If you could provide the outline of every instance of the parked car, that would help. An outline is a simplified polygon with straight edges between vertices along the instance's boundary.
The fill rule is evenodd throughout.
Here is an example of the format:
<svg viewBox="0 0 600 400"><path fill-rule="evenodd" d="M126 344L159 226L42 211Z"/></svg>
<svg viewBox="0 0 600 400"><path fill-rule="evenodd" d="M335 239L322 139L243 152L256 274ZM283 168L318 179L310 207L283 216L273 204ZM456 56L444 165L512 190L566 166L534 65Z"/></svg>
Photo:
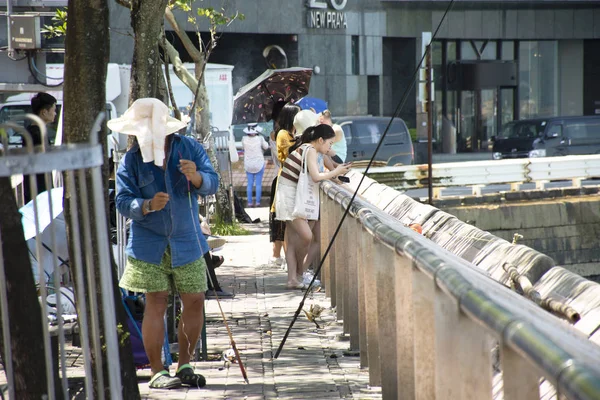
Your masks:
<svg viewBox="0 0 600 400"><path fill-rule="evenodd" d="M600 154L600 116L569 116L567 117L554 117L542 119L516 121L506 124L501 137L496 138L494 144L493 159L524 157L538 157L572 155L593 154ZM505 130L507 135L513 137L505 137Z"/></svg>
<svg viewBox="0 0 600 400"><path fill-rule="evenodd" d="M25 127L32 123L30 120L25 117L25 114L32 112L31 109L30 101L21 101L19 102L12 102L0 104L0 124L11 121L16 122L24 127ZM56 137L61 107L63 103L58 103L56 109L57 116L55 120L52 124L47 125L47 132L49 141L52 145ZM14 130L9 128L6 132L8 136L8 143L9 147L23 147L23 139L21 135Z"/></svg>
<svg viewBox="0 0 600 400"><path fill-rule="evenodd" d="M532 148L533 142L542 135L547 125L547 119L532 119L530 120L521 120L508 122L503 126L499 135L494 138L493 149L493 159L520 158L527 158Z"/></svg>
<svg viewBox="0 0 600 400"><path fill-rule="evenodd" d="M347 144L347 154L346 161L350 162L366 160L370 160L386 128L390 121L389 117L355 116L334 118L334 122L340 125L344 132ZM414 163L414 151L408 128L403 120L399 118L395 118L376 156L375 161L385 162L388 165L398 165L396 164L409 165Z"/></svg>

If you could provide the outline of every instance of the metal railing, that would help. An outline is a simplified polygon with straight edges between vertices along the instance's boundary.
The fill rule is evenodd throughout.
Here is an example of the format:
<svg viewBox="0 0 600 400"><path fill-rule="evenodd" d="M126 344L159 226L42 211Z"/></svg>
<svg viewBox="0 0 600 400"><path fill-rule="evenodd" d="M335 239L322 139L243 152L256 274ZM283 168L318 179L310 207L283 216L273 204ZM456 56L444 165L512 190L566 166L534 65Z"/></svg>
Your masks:
<svg viewBox="0 0 600 400"><path fill-rule="evenodd" d="M545 182L556 180L573 180L573 186L579 187L582 179L600 177L600 155L588 155L586 156L574 156L539 158L503 160L477 161L433 164L433 188L441 188L455 186L472 186L498 184L513 184L515 190L519 184L529 182L538 182L540 186ZM409 166L375 167L370 169L367 175L381 184L385 184L393 188L406 190L420 188L426 188L428 183L428 172L427 165L413 165ZM361 173L365 169L356 169Z"/></svg>
<svg viewBox="0 0 600 400"><path fill-rule="evenodd" d="M560 398L575 399L600 399L600 347L589 341L583 334L487 276L460 258L443 249L390 216L361 200L355 200L322 270L322 280L339 319L343 320L344 332L350 335L350 348L360 351L361 367L369 367L369 385L382 386L383 399L493 399L503 392L503 399L525 399L540 398L540 381L544 380L544 387L553 386ZM321 186L322 250L326 247L353 195L344 187L326 181Z"/></svg>
<svg viewBox="0 0 600 400"><path fill-rule="evenodd" d="M72 284L76 294L74 300L77 304L79 333L81 339L86 398L94 398L94 381L97 386L99 398L104 398L105 388L109 388L111 398L121 398L121 381L116 320L108 239L101 168L103 161L102 147L98 142L98 134L104 115L100 115L95 122L89 143L74 144L52 147L46 146L46 126L38 117L27 114L41 129L42 146L35 149L29 132L17 124L9 123L0 126L14 129L20 132L26 141L23 149L10 149L4 142L4 151L0 156L0 177L11 177L23 175L27 177L31 192L34 225L35 255L38 265L39 280L37 284L41 297L41 306L44 352L36 362L44 362L47 373L47 399L69 398L69 377L67 371L67 354L66 337L68 333L62 318L62 290L58 290L64 283L62 271L52 250L56 251L57 235L56 228L52 221L56 217L55 210L62 210L62 195L58 206L51 191L38 195L36 174L43 174L47 188L51 187L52 171L65 172L67 185L72 189L71 207L74 211L69 222L71 231L75 233L72 242L73 264L76 271ZM0 305L2 312L2 332L5 348L4 371L6 375L9 398L16 399L13 357L11 343L11 327L19 323L15 315L9 314L9 304L18 300L8 298L5 265L11 254L3 252L0 245ZM50 326L46 304L49 286L54 287L56 299L56 326ZM48 249L51 253L52 275L48 276L41 256L43 244L40 236L47 233L50 237ZM100 276L95 276L94 246L98 251ZM103 362L108 366L106 376L102 369ZM92 358L95 358L95 369L92 374ZM96 310L90 312L91 317L88 321L86 310ZM95 220L95 231L90 225L91 220ZM54 365L59 365L61 375L55 370ZM103 314L99 315L100 303ZM41 224L44 219L49 225ZM101 338L101 325L104 329ZM105 357L102 350L105 346Z"/></svg>

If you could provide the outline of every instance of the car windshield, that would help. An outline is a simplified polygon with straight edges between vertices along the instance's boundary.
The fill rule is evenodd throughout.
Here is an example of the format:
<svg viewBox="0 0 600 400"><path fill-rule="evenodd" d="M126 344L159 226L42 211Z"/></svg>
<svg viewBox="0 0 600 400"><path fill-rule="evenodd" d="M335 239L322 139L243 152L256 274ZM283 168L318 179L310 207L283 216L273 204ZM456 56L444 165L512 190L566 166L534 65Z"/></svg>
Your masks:
<svg viewBox="0 0 600 400"><path fill-rule="evenodd" d="M358 144L377 144L379 141L389 122L387 121L378 121L358 120L353 123L355 128ZM407 141L408 140L408 136L403 124L399 121L394 121L391 126L385 138L385 144L395 144Z"/></svg>
<svg viewBox="0 0 600 400"><path fill-rule="evenodd" d="M31 106L28 104L12 104L6 103L0 109L0 124L10 121L16 122L24 126L28 126L31 122L24 115L31 112ZM53 123L47 125L48 137L51 144L53 144L55 139L58 125L58 115L60 115L61 104L56 104L56 117ZM9 137L9 143L18 147L22 144L20 135L16 134L13 129L6 129Z"/></svg>
<svg viewBox="0 0 600 400"><path fill-rule="evenodd" d="M505 139L527 139L540 137L542 134L546 125L546 121L513 121L505 124L499 137Z"/></svg>
<svg viewBox="0 0 600 400"><path fill-rule="evenodd" d="M245 124L238 125L233 125L232 128L235 139L236 142L240 142L245 134L243 130L248 126ZM268 138L273 128L273 122L271 121L269 122L262 122L257 124L262 128L261 134L266 138Z"/></svg>

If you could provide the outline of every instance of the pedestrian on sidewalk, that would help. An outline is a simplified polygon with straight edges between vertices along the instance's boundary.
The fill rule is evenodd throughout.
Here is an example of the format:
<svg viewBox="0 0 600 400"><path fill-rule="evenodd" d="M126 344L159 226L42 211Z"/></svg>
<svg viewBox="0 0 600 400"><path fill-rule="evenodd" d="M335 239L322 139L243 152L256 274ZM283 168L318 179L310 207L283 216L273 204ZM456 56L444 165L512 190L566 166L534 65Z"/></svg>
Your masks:
<svg viewBox="0 0 600 400"><path fill-rule="evenodd" d="M108 122L108 127L115 132L136 136L136 141L123 158L118 168L116 180L117 190L116 203L118 211L132 221L126 252L128 257L124 273L119 284L126 290L145 293L146 303L142 327L143 341L152 372L149 388L177 388L183 384L199 388L206 384L205 377L196 373L189 363L197 342L203 322L204 293L207 289L206 264L203 255L209 251L209 247L200 227L197 197L215 194L218 186L218 178L202 145L190 138L173 133L186 127L184 123L169 116L168 106L156 99L145 98L136 100L123 116ZM178 327L179 361L175 376L171 376L161 362L161 351L164 341L164 319L170 292L177 291L184 306Z"/></svg>
<svg viewBox="0 0 600 400"><path fill-rule="evenodd" d="M289 149L293 143L295 130L293 123L296 115L301 109L297 105L288 103L283 106L279 102L276 108L276 123L274 123L274 134L271 139L275 142L275 153L279 166L283 165L288 155ZM281 256L281 247L287 254L287 243L285 231L285 221L278 220L276 216L277 212L275 206L276 190L281 172L281 168L279 168L277 176L272 183L271 192L271 200L269 225L270 231L270 240L273 244L273 254L269 261L270 264L281 266L283 265L283 260ZM277 109L281 106L281 110Z"/></svg>
<svg viewBox="0 0 600 400"><path fill-rule="evenodd" d="M273 123L273 129L269 136L269 146L271 150L271 158L276 169L276 173L271 185L270 193L269 206L270 211L269 216L269 233L273 251L269 261L269 265L278 266L282 266L284 262L281 252L282 248L285 250L284 234L285 232L285 222L276 220L273 205L274 203L277 181L281 168L281 162L278 157L276 137L279 130L279 116L282 109L287 103L284 101L278 101L275 105L272 113Z"/></svg>
<svg viewBox="0 0 600 400"><path fill-rule="evenodd" d="M242 138L242 144L244 151L244 166L247 177L247 203L248 207L260 207L262 191L262 181L265 167L264 152L270 147L261 134L262 128L255 123L249 123L243 131L247 134ZM256 192L255 203L252 202L254 186L256 186Z"/></svg>
<svg viewBox="0 0 600 400"><path fill-rule="evenodd" d="M295 213L295 207L297 190L303 190L307 188L299 188L298 185L301 172L305 166L311 181L315 183L345 174L350 169L350 165L343 164L328 172L319 172L317 153L325 154L329 151L335 137L335 133L329 125L322 124L307 128L290 149L290 153L283 165L278 184L275 203L278 220L286 221L286 229L288 248L286 254L286 260L288 268L288 275L287 288L301 288L303 283L298 280L297 272L301 269L313 237L308 218L297 217ZM316 189L316 204L318 209L319 200L318 199L319 193ZM312 220L319 219L317 214Z"/></svg>

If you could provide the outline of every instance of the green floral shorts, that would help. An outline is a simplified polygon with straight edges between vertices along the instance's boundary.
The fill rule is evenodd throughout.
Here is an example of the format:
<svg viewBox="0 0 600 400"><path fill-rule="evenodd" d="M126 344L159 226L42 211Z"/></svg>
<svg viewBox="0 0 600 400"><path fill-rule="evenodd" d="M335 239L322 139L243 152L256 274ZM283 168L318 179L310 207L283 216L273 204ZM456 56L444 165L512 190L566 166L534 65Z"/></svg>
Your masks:
<svg viewBox="0 0 600 400"><path fill-rule="evenodd" d="M119 286L127 290L135 292L148 293L169 291L172 293L203 293L208 289L206 273L206 263L203 257L193 262L174 268L171 265L171 259L170 252L167 250L163 256L160 266L128 257L126 267L119 283Z"/></svg>

